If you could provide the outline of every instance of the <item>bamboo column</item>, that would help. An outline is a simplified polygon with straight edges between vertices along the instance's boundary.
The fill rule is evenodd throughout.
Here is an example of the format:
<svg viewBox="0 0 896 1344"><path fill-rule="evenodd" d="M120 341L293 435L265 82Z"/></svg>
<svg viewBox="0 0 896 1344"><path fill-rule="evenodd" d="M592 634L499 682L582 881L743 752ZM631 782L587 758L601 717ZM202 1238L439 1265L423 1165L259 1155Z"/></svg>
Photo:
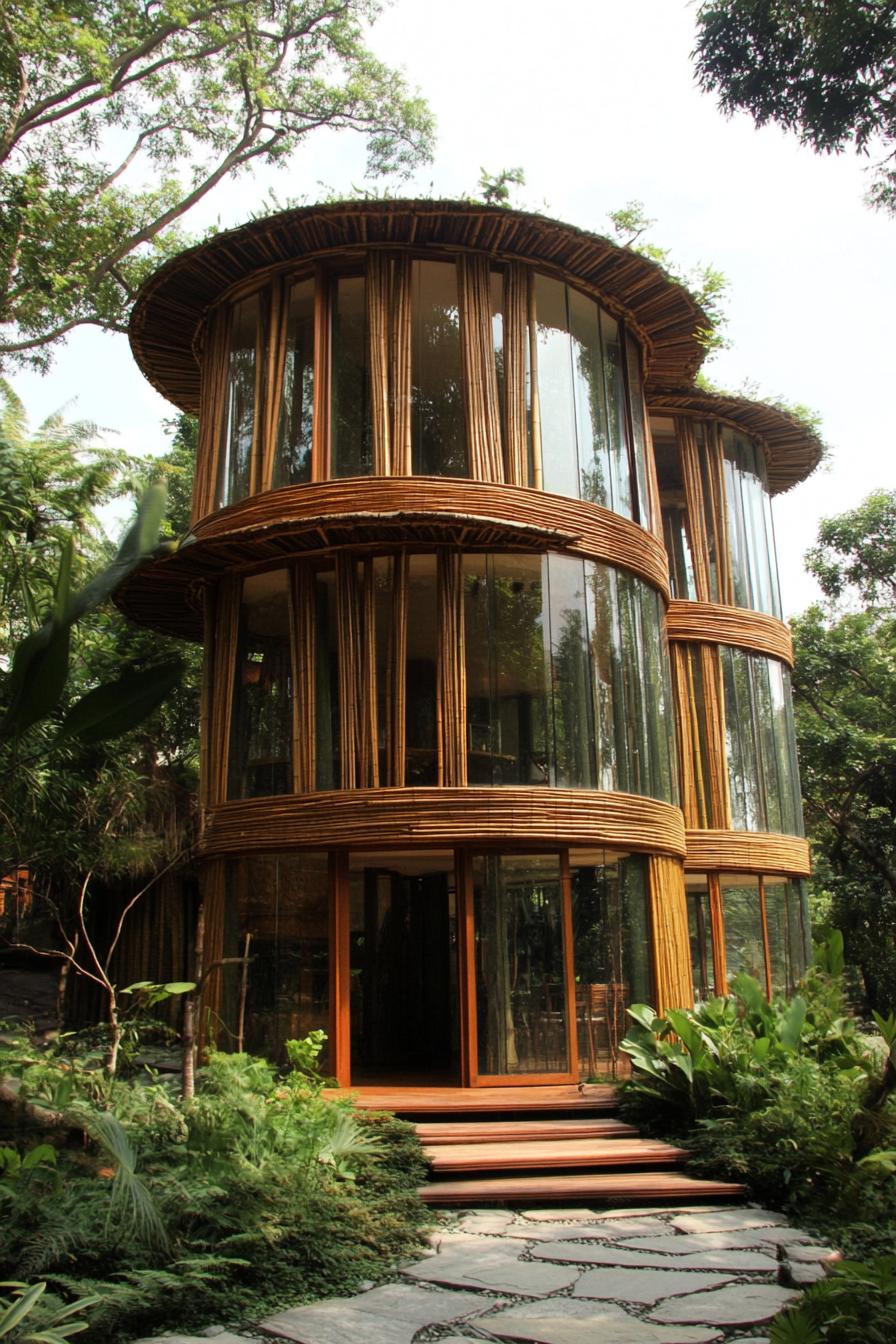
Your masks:
<svg viewBox="0 0 896 1344"><path fill-rule="evenodd" d="M230 304L212 310L207 320L200 360L200 405L196 471L193 490L192 521L211 513L216 505L218 464L227 394L231 316Z"/></svg>
<svg viewBox="0 0 896 1344"><path fill-rule="evenodd" d="M661 1014L671 1007L693 1007L694 997L684 873L681 861L667 856L651 855L648 860L648 875L654 962L655 991L657 1012Z"/></svg>
<svg viewBox="0 0 896 1344"><path fill-rule="evenodd" d="M261 387L262 397L256 418L259 424L259 446L258 461L253 465L254 482L251 493L270 490L272 485L280 419L288 338L289 289L283 280L274 282L265 293L262 309L262 330L266 335L263 352Z"/></svg>
<svg viewBox="0 0 896 1344"><path fill-rule="evenodd" d="M697 600L711 601L711 570L709 541L706 524L706 503L704 499L698 446L690 417L676 417L675 421L684 483L688 528L691 545Z"/></svg>
<svg viewBox="0 0 896 1344"><path fill-rule="evenodd" d="M462 555L456 551L441 550L438 554L437 577L439 612L439 633L437 679L438 764L438 782L440 786L463 786L467 785L466 722L466 677L463 608L463 582Z"/></svg>
<svg viewBox="0 0 896 1344"><path fill-rule="evenodd" d="M298 793L314 791L316 783L316 676L317 650L315 608L314 573L309 564L299 562L291 568L291 599L293 678L294 693L292 699L292 739L293 790Z"/></svg>
<svg viewBox="0 0 896 1344"><path fill-rule="evenodd" d="M504 278L504 307L503 330L505 420L505 477L510 485L528 486L528 441L526 407L526 352L529 282L527 269L518 263L509 263Z"/></svg>
<svg viewBox="0 0 896 1344"><path fill-rule="evenodd" d="M391 266L388 256L380 251L371 251L367 256L366 279L367 334L373 458L373 476L388 476L391 470L391 422L389 402L389 322Z"/></svg>
<svg viewBox="0 0 896 1344"><path fill-rule="evenodd" d="M390 374L391 378L391 469L393 475L412 475L411 411L411 294L412 262L406 253L397 253L393 261L391 307Z"/></svg>
<svg viewBox="0 0 896 1344"><path fill-rule="evenodd" d="M392 562L392 615L386 697L387 782L395 787L404 787L406 780L406 675L408 616L409 556L403 551L395 555Z"/></svg>
<svg viewBox="0 0 896 1344"><path fill-rule="evenodd" d="M471 476L475 479L503 484L504 474L497 379L494 356L491 319L489 262L487 257L461 254L457 261L460 328L466 427Z"/></svg>

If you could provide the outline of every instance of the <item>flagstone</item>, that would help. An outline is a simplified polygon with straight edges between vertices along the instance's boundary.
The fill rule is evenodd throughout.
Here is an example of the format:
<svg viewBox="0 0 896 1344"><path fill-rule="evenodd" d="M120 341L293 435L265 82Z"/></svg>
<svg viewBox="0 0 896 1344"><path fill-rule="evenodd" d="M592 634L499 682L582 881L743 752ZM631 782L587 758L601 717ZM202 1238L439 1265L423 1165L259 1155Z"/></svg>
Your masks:
<svg viewBox="0 0 896 1344"><path fill-rule="evenodd" d="M761 1209L728 1209L679 1215L674 1216L671 1220L672 1226L685 1233L704 1233L746 1230L787 1224L787 1220L783 1215Z"/></svg>
<svg viewBox="0 0 896 1344"><path fill-rule="evenodd" d="M598 1298L649 1305L671 1297L721 1287L732 1282L732 1278L718 1273L687 1270L654 1270L643 1268L603 1268L586 1271L572 1288L574 1297Z"/></svg>
<svg viewBox="0 0 896 1344"><path fill-rule="evenodd" d="M289 1310L262 1321L261 1326L266 1332L305 1344L358 1344L359 1339L377 1344L410 1344L417 1332L426 1327L454 1322L484 1311L497 1304L474 1294L433 1292L412 1285L392 1284L353 1297L335 1299Z"/></svg>
<svg viewBox="0 0 896 1344"><path fill-rule="evenodd" d="M722 1338L718 1332L709 1328L666 1327L639 1320L611 1303L592 1304L569 1299L558 1298L535 1305L521 1304L486 1316L480 1322L484 1331L501 1339L517 1341L531 1341L535 1344L611 1344L712 1344Z"/></svg>
<svg viewBox="0 0 896 1344"><path fill-rule="evenodd" d="M534 1246L530 1253L536 1259L584 1264L611 1265L660 1269L688 1269L726 1271L739 1273L750 1272L776 1273L778 1264L774 1256L761 1251L741 1250L711 1250L677 1256L648 1251L638 1251L608 1243L568 1241Z"/></svg>
<svg viewBox="0 0 896 1344"><path fill-rule="evenodd" d="M750 1283L731 1285L715 1290L670 1299L664 1302L650 1314L650 1319L660 1323L698 1323L717 1326L751 1325L771 1319L799 1294L775 1285Z"/></svg>
<svg viewBox="0 0 896 1344"><path fill-rule="evenodd" d="M580 1274L580 1268L524 1261L502 1249L483 1250L473 1253L468 1249L457 1248L403 1269L403 1275L420 1281L452 1286L484 1289L533 1297L540 1297L569 1288ZM512 1248L518 1254L519 1246Z"/></svg>
<svg viewBox="0 0 896 1344"><path fill-rule="evenodd" d="M662 1251L677 1255L703 1250L744 1249L760 1249L797 1241L809 1241L808 1234L792 1227L765 1228L736 1232L679 1233L663 1237L627 1238L619 1243L634 1249Z"/></svg>

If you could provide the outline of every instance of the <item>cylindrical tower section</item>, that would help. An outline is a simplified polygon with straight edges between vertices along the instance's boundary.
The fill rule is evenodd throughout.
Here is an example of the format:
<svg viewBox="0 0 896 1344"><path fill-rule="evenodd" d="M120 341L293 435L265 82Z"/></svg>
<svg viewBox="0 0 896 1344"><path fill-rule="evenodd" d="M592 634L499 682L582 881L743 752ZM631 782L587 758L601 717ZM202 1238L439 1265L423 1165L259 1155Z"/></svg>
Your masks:
<svg viewBox="0 0 896 1344"><path fill-rule="evenodd" d="M770 498L808 475L820 458L821 445L813 433L789 415L760 403L688 390L653 389L649 399L664 541L669 562L671 594L668 621L678 732L681 796L687 834L686 883L693 980L697 997L727 992L734 975L744 971L758 979L768 992L791 989L806 965L810 946L803 880L810 868L803 828L790 682L793 643L782 618Z"/></svg>

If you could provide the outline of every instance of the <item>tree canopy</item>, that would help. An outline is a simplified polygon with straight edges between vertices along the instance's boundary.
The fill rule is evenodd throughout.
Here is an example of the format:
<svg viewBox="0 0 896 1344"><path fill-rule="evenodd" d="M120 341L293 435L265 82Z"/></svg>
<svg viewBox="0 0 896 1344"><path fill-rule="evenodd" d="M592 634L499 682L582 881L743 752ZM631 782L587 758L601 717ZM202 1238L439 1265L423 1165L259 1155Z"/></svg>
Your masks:
<svg viewBox="0 0 896 1344"><path fill-rule="evenodd" d="M366 46L366 29L380 13L380 0L56 0L6 0L0 11L0 358L46 366L51 344L81 324L123 331L134 294L147 273L185 245L182 218L219 183L257 162L284 165L306 137L323 128L356 130L367 138L369 173L404 173L431 154L433 122L427 105L398 72L379 61Z"/></svg>
<svg viewBox="0 0 896 1344"><path fill-rule="evenodd" d="M859 507L820 524L819 545L807 554L807 562L826 592L839 601L813 606L793 623L796 659L794 685L803 792L817 871L833 896L833 920L844 931L849 958L861 968L871 1005L883 1012L896 1010L896 667L896 492L878 491Z"/></svg>
<svg viewBox="0 0 896 1344"><path fill-rule="evenodd" d="M759 126L772 122L799 135L803 142L819 152L841 152L850 145L865 153L880 145L884 155L876 166L869 195L870 202L896 213L896 0L709 0L698 9L698 37L695 52L698 80L703 89L718 93L724 111L747 110Z"/></svg>

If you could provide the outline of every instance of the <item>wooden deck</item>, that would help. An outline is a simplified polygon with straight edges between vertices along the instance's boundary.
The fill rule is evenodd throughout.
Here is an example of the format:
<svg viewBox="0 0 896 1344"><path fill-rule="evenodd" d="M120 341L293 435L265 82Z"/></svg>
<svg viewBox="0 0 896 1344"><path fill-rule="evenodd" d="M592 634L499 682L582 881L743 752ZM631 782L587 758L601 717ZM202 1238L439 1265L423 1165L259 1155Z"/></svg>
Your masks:
<svg viewBox="0 0 896 1344"><path fill-rule="evenodd" d="M582 1089L572 1084L557 1085L483 1087L470 1088L446 1086L416 1087L380 1087L364 1086L346 1089L330 1089L326 1095L352 1097L360 1109L390 1111L401 1116L459 1113L494 1113L527 1115L543 1112L582 1112L588 1114L599 1112L614 1112L619 1104L615 1087L601 1084L584 1085Z"/></svg>

